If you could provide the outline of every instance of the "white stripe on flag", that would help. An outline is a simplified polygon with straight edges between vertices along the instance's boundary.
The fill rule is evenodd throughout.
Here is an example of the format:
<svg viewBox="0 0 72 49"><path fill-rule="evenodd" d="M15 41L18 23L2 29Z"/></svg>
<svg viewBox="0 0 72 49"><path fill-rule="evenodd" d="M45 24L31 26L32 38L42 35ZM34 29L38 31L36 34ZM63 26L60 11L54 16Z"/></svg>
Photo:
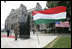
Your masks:
<svg viewBox="0 0 72 49"><path fill-rule="evenodd" d="M66 19L66 12L60 12L62 13L54 14L43 14L39 13L33 16L34 20L41 19Z"/></svg>

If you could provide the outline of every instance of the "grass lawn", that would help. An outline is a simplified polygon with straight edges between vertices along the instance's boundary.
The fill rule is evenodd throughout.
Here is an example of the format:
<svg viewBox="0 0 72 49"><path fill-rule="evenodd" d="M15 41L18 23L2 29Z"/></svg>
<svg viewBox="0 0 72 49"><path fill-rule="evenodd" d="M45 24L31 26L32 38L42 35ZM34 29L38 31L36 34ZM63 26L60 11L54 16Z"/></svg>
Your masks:
<svg viewBox="0 0 72 49"><path fill-rule="evenodd" d="M71 37L69 37L63 36L65 37L61 37L55 42L54 42L53 46L50 48L71 48ZM51 43L47 45L43 48L48 48L50 44L53 44Z"/></svg>

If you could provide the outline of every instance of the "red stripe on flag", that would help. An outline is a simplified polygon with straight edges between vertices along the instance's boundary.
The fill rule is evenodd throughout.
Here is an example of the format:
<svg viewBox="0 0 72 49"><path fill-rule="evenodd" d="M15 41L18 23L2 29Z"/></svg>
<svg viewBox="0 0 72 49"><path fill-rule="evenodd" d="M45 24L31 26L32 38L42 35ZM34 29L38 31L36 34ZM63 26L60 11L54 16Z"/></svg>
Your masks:
<svg viewBox="0 0 72 49"><path fill-rule="evenodd" d="M38 14L36 13L48 14L55 14L63 12L66 12L66 7L64 6L59 6L57 7L52 8L42 11L33 11L33 15Z"/></svg>

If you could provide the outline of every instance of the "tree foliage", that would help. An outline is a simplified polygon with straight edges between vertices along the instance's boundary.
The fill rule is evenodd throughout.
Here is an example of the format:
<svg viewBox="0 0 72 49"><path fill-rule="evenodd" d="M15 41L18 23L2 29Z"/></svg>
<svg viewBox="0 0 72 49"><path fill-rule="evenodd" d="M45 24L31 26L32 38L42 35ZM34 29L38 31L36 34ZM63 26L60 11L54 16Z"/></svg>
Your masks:
<svg viewBox="0 0 72 49"><path fill-rule="evenodd" d="M63 6L67 7L67 12L66 21L67 19L70 23L71 22L71 18L70 20L71 14L71 1L47 1L46 6L46 7L51 8L59 6Z"/></svg>

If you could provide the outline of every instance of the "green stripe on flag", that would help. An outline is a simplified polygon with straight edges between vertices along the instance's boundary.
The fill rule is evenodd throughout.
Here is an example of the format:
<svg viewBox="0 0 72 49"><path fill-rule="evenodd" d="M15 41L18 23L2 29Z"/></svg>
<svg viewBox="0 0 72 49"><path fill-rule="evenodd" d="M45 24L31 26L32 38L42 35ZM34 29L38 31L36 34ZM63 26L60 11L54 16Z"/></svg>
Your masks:
<svg viewBox="0 0 72 49"><path fill-rule="evenodd" d="M65 19L56 19L58 20L54 19L36 19L38 20L34 20L35 25L40 24L45 24L52 23L56 21L65 21Z"/></svg>

